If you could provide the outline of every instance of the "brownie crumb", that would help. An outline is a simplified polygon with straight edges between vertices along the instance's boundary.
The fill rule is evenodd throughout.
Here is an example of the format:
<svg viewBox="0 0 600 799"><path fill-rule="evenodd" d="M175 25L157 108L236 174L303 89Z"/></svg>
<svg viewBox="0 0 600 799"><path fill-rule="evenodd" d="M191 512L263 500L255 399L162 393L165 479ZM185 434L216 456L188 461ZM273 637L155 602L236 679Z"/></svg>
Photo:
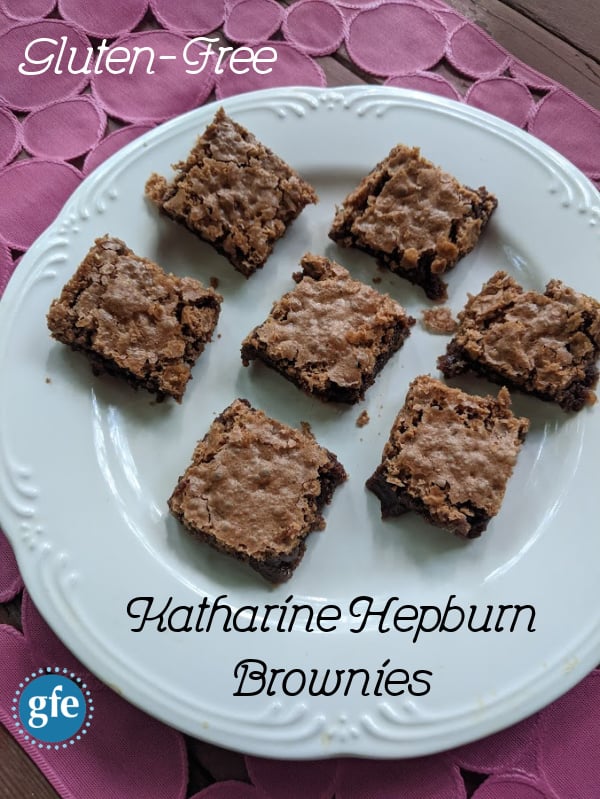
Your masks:
<svg viewBox="0 0 600 799"><path fill-rule="evenodd" d="M529 426L529 419L516 417L510 409L510 396L506 388L501 388L497 398L490 396L480 397L449 387L429 376L419 376L411 382L404 405L395 420L379 466L367 482L367 486L380 499L382 518L399 515L412 510L432 524L467 538L477 537L485 530L490 520L499 512L507 485Z"/></svg>
<svg viewBox="0 0 600 799"><path fill-rule="evenodd" d="M51 382L52 382L50 377L46 377L45 379L45 383L47 384L51 384Z"/></svg>
<svg viewBox="0 0 600 799"><path fill-rule="evenodd" d="M219 317L222 297L192 278L181 278L167 273L157 264L136 254L121 240L108 236L97 239L74 275L63 288L60 297L53 301L47 316L49 330L55 339L86 355L95 374L108 373L122 378L135 388L144 388L160 400L170 396L180 403L191 375L191 369L211 338Z"/></svg>
<svg viewBox="0 0 600 799"><path fill-rule="evenodd" d="M360 428L364 427L370 422L370 418L368 412L364 409L357 418L356 422L356 426Z"/></svg>
<svg viewBox="0 0 600 799"><path fill-rule="evenodd" d="M436 334L444 334L449 335L454 333L458 327L458 323L452 315L451 309L445 305L439 307L431 308L422 310L422 323L424 328L430 332Z"/></svg>
<svg viewBox="0 0 600 799"><path fill-rule="evenodd" d="M211 276L209 282L210 287L216 290L219 286L219 278L215 276Z"/></svg>
<svg viewBox="0 0 600 799"><path fill-rule="evenodd" d="M372 278L372 283L375 284L380 284L382 281L382 277L378 276L376 276Z"/></svg>
<svg viewBox="0 0 600 799"><path fill-rule="evenodd" d="M309 532L325 528L322 510L331 500L336 487L347 478L346 472L333 453L321 446L306 429L298 430L270 418L243 399L237 399L213 421L206 435L196 446L190 466L179 480L168 504L171 512L195 537L222 552L246 563L270 582L280 583L289 579L303 557Z"/></svg>

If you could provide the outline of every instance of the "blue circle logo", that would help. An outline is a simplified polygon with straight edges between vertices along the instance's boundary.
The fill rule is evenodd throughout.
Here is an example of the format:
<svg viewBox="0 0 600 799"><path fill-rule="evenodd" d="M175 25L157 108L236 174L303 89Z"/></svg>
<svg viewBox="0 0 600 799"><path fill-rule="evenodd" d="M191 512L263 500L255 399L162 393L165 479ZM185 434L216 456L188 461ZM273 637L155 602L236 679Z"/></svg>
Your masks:
<svg viewBox="0 0 600 799"><path fill-rule="evenodd" d="M15 695L13 704L14 718L21 734L27 741L42 748L59 748L56 744L62 743L63 747L80 739L88 730L92 714L88 711L93 709L90 704L91 697L86 685L74 674L69 674L66 669L61 670L57 668L39 671L24 679Z"/></svg>

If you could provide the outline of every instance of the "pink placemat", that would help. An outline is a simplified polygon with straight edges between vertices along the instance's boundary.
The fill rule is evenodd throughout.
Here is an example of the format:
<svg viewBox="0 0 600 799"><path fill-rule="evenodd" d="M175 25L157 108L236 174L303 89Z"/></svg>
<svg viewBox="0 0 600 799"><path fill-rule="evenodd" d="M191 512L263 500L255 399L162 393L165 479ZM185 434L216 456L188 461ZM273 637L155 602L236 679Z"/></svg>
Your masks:
<svg viewBox="0 0 600 799"><path fill-rule="evenodd" d="M0 0L0 196L11 199L0 204L0 293L4 289L22 253L50 223L81 180L119 148L161 122L208 101L259 88L299 84L325 86L327 81L320 60L342 48L356 66L389 85L419 89L466 102L502 117L553 145L600 186L600 113L562 87L511 56L484 32L439 0L397 2L372 0L298 0L286 8L273 0L106 0L94 3L79 0ZM188 744L214 784L195 796L207 799L458 799L598 799L600 795L600 674L596 671L570 693L534 717L486 740L428 758L399 761L337 759L315 763L287 763L237 755L197 741ZM87 673L46 626L25 592L22 605L23 633L0 625L0 720L39 767L62 797L166 799L188 796L188 759L183 736L135 709ZM13 688L20 678L56 662L82 676L97 696L93 734L76 746L32 747L16 727ZM153 76L140 69L134 75L84 74L100 54L90 49L105 37L113 46L151 48L159 56L182 50L192 37L210 35L219 28L233 45L271 46L277 50L277 62L270 75L205 74L187 77L171 59L161 60ZM79 55L70 72L21 75L18 70L28 43L36 39L64 40L66 53L75 46ZM9 543L0 532L0 601L6 602L24 590ZM33 61L50 54L30 51ZM461 77L454 83L447 78L453 72Z"/></svg>

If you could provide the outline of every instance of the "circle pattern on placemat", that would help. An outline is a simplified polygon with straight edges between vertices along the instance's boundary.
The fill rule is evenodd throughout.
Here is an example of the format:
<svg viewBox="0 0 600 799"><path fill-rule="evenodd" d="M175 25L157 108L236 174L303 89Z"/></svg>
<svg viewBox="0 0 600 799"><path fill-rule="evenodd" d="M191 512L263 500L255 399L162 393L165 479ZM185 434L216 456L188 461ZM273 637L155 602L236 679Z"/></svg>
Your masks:
<svg viewBox="0 0 600 799"><path fill-rule="evenodd" d="M3 10L0 5L0 35L6 31L15 26L15 20L9 17Z"/></svg>
<svg viewBox="0 0 600 799"><path fill-rule="evenodd" d="M485 781L483 785L473 794L473 799L551 799L545 789L544 785L539 783L533 778L526 775L516 774L512 776L492 777Z"/></svg>
<svg viewBox="0 0 600 799"><path fill-rule="evenodd" d="M457 90L444 77L431 73L422 72L405 75L393 76L386 80L384 85L387 85L427 92L451 99L460 100L461 98Z"/></svg>
<svg viewBox="0 0 600 799"><path fill-rule="evenodd" d="M0 239L11 248L19 250L26 250L53 220L69 196L79 184L82 178L81 173L69 164L35 159L14 162L0 171L0 196L11 198L11 203L0 203Z"/></svg>
<svg viewBox="0 0 600 799"><path fill-rule="evenodd" d="M150 0L150 7L157 20L166 28L178 32L198 36L213 32L222 25L225 17L225 0L176 0Z"/></svg>
<svg viewBox="0 0 600 799"><path fill-rule="evenodd" d="M227 11L224 27L224 32L228 39L234 42L241 42L252 45L268 39L278 31L284 16L283 8L274 0L239 0Z"/></svg>
<svg viewBox="0 0 600 799"><path fill-rule="evenodd" d="M356 10L358 9L363 10L367 8L373 8L381 4L381 0L341 0L338 4L343 10Z"/></svg>
<svg viewBox="0 0 600 799"><path fill-rule="evenodd" d="M8 16L20 21L36 21L50 14L56 4L56 0L0 0L0 8Z"/></svg>
<svg viewBox="0 0 600 799"><path fill-rule="evenodd" d="M16 155L20 148L21 144L21 127L19 122L13 114L8 109L0 108L0 167L6 164Z"/></svg>
<svg viewBox="0 0 600 799"><path fill-rule="evenodd" d="M464 18L459 13L448 7L436 11L437 16L443 24L447 31L449 37L453 32L464 24Z"/></svg>
<svg viewBox="0 0 600 799"><path fill-rule="evenodd" d="M561 88L552 91L540 101L529 127L530 132L557 149L591 177L600 179L600 147L589 146L591 142L600 142L600 116L578 98Z"/></svg>
<svg viewBox="0 0 600 799"><path fill-rule="evenodd" d="M80 96L63 101L30 114L23 122L23 145L32 155L53 159L69 160L87 152L99 142L106 126L106 115L89 96Z"/></svg>
<svg viewBox="0 0 600 799"><path fill-rule="evenodd" d="M447 10L448 6L441 0L420 0L421 5L428 7L435 11L443 11Z"/></svg>
<svg viewBox="0 0 600 799"><path fill-rule="evenodd" d="M35 110L75 95L86 86L90 77L86 74L73 74L69 69L70 62L72 70L83 69L91 44L82 31L72 25L57 19L50 19L39 22L19 24L0 35L0 97L12 110L23 111ZM61 51L58 45L66 36L64 50L66 54L74 47L78 56L60 67L58 57ZM34 47L35 40L55 40L58 46L53 46L49 41L42 41ZM18 68L22 62L29 74L22 74ZM61 68L60 75L54 71ZM41 62L36 65L32 61ZM50 70L46 65L50 62Z"/></svg>
<svg viewBox="0 0 600 799"><path fill-rule="evenodd" d="M447 51L447 57L453 66L461 72L473 78L480 78L493 76L501 74L510 64L511 58L496 42L484 33L481 29L470 23L466 22L453 31Z"/></svg>
<svg viewBox="0 0 600 799"><path fill-rule="evenodd" d="M464 99L467 103L482 110L492 113L519 127L525 126L534 108L533 98L525 85L506 77L498 77L496 78L484 79L473 84Z"/></svg>
<svg viewBox="0 0 600 799"><path fill-rule="evenodd" d="M341 45L345 35L346 27L343 15L335 6L325 0L301 0L288 9L284 23L283 28L286 39L294 44L301 50L309 55L320 56L332 53Z"/></svg>
<svg viewBox="0 0 600 799"><path fill-rule="evenodd" d="M517 61L513 61L510 65L509 69L512 76L531 88L544 91L550 91L555 85L550 79L533 69Z"/></svg>
<svg viewBox="0 0 600 799"><path fill-rule="evenodd" d="M591 764L598 766L597 754L600 746L600 728L596 714L588 712L590 708L597 708L600 697L600 673L596 670L583 682L579 684L542 711L542 744L539 761L547 781L560 797L593 797L597 796L598 780L598 768L592 769Z"/></svg>
<svg viewBox="0 0 600 799"><path fill-rule="evenodd" d="M127 0L127 2L81 2L81 0L58 0L58 8L63 18L77 24L91 36L113 38L128 32L140 23L148 8L148 0Z"/></svg>
<svg viewBox="0 0 600 799"><path fill-rule="evenodd" d="M268 74L260 75L253 72L246 75L237 75L226 69L223 73L217 77L216 88L216 94L219 99L250 91L272 87L303 85L314 86L326 86L326 78L320 66L308 56L288 43L277 41L268 41L256 46L272 47L277 53L277 59L273 64L272 71Z"/></svg>
<svg viewBox="0 0 600 799"><path fill-rule="evenodd" d="M119 119L131 122L159 122L192 109L206 100L213 88L214 78L212 70L208 69L198 74L189 74L182 65L181 56L190 41L182 35L168 31L156 30L130 34L115 41L113 46L120 46L131 52L138 46L141 57L125 82L122 75L105 72L92 77L93 94L105 110ZM176 59L163 60L162 57L176 55Z"/></svg>
<svg viewBox="0 0 600 799"><path fill-rule="evenodd" d="M376 796L382 799L424 799L425 795L429 799L466 799L463 780L460 776L458 768L453 766L442 757L426 759L426 771L427 777L424 781L423 759L396 760L386 761L384 767L378 771L376 780L377 788ZM360 759L349 759L338 777L335 794L343 799L361 799L371 794L370 789L375 781L371 775L373 764L378 761L371 761L371 768L365 768L365 761ZM401 785L401 793L397 790Z"/></svg>
<svg viewBox="0 0 600 799"><path fill-rule="evenodd" d="M420 7L412 4L388 3L378 7L360 12L351 23L347 41L348 50L353 60L362 68L376 75L387 76L408 73L433 67L443 57L446 44L446 30L437 17Z"/></svg>
<svg viewBox="0 0 600 799"><path fill-rule="evenodd" d="M124 146L152 128L152 125L135 124L129 125L112 132L101 141L88 155L83 166L83 173L87 175L108 158Z"/></svg>

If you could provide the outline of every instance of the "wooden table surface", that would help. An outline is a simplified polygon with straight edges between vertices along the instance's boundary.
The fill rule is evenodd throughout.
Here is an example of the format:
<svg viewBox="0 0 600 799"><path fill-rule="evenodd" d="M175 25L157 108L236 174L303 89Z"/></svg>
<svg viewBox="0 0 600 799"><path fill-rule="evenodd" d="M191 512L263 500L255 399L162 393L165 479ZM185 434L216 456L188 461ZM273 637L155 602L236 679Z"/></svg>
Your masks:
<svg viewBox="0 0 600 799"><path fill-rule="evenodd" d="M444 0L449 5L480 26L501 45L530 66L561 83L600 111L600 0L522 0ZM57 799L57 793L0 724L0 799ZM373 78L356 69L341 51L334 56L318 59L326 73L330 86L376 82ZM190 794L213 782L211 777L190 753ZM19 626L19 600L6 605L0 604L0 622ZM459 87L463 85L461 78L444 71L445 75Z"/></svg>

